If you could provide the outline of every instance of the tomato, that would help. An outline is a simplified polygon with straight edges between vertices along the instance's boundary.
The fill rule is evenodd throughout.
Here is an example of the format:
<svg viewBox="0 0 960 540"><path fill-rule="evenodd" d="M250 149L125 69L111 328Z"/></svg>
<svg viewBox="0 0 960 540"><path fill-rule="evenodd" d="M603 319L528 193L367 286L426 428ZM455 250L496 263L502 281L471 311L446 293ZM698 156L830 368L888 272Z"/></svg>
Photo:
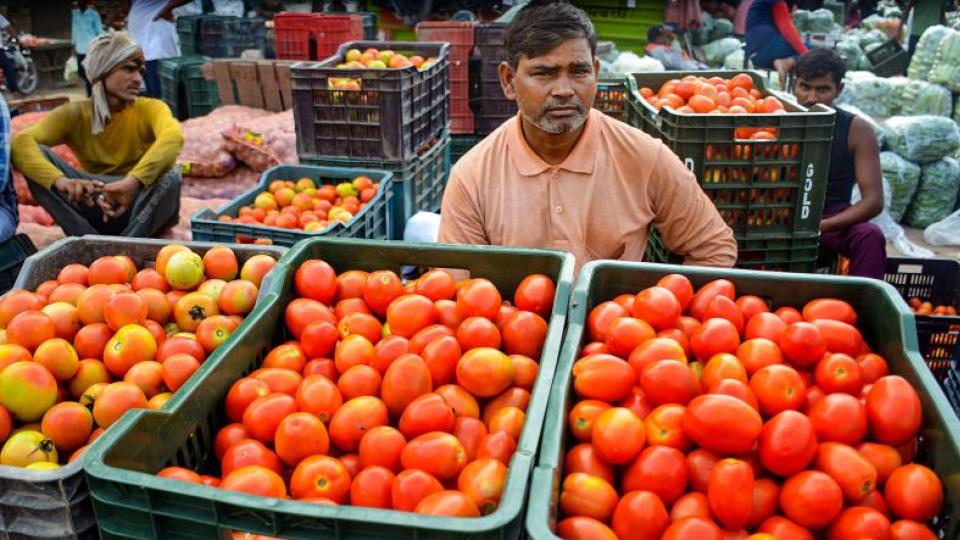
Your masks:
<svg viewBox="0 0 960 540"><path fill-rule="evenodd" d="M714 318L705 321L701 327L696 330L690 338L690 347L696 357L704 362L719 353L735 353L740 345L740 339L735 325L726 319L720 318Z"/></svg>
<svg viewBox="0 0 960 540"><path fill-rule="evenodd" d="M757 399L753 392L748 385L738 380L732 379L724 379L719 381L709 388L707 393L714 394L727 395L738 399L746 403L759 412L759 407Z"/></svg>
<svg viewBox="0 0 960 540"><path fill-rule="evenodd" d="M874 466L877 472L877 485L883 485L895 469L901 466L901 458L897 449L891 446L876 443L864 442L856 447L857 451L869 462Z"/></svg>
<svg viewBox="0 0 960 540"><path fill-rule="evenodd" d="M468 417L479 418L480 414L479 405L474 397L461 387L453 384L448 384L437 388L435 392L443 397L447 404L451 406L454 412L457 417Z"/></svg>
<svg viewBox="0 0 960 540"><path fill-rule="evenodd" d="M686 364L687 359L684 349L674 340L668 338L658 337L644 342L634 349L628 357L628 362L634 369L638 377L647 365L659 360L668 359L678 360Z"/></svg>
<svg viewBox="0 0 960 540"><path fill-rule="evenodd" d="M677 521L689 517L700 517L709 520L713 519L712 513L709 506L709 502L706 495L702 493L694 491L686 494L682 496L672 505L670 513L670 521Z"/></svg>
<svg viewBox="0 0 960 540"><path fill-rule="evenodd" d="M685 452L692 445L684 434L682 425L685 410L683 406L675 404L666 404L656 408L644 419L646 442L649 446L662 445L672 447Z"/></svg>
<svg viewBox="0 0 960 540"><path fill-rule="evenodd" d="M378 343L383 336L383 327L377 318L367 313L349 313L340 318L337 324L337 328L339 333L339 337L344 338L352 334L360 334L373 344ZM401 331L405 328L401 326ZM391 324L391 330L394 328ZM432 302L430 305L432 310ZM401 332L393 332L398 334Z"/></svg>
<svg viewBox="0 0 960 540"><path fill-rule="evenodd" d="M363 298L349 298L338 301L334 308L335 319L340 320L352 314L363 314L372 315L372 311L367 306Z"/></svg>
<svg viewBox="0 0 960 540"><path fill-rule="evenodd" d="M922 413L920 400L910 383L900 376L885 376L875 381L866 396L866 410L871 432L877 442L895 445L903 444L916 435L920 427Z"/></svg>
<svg viewBox="0 0 960 540"><path fill-rule="evenodd" d="M477 517L481 515L476 505L469 496L459 491L453 490L448 490L429 495L420 501L415 511L417 513L442 516L457 517Z"/></svg>
<svg viewBox="0 0 960 540"><path fill-rule="evenodd" d="M879 489L874 489L862 498L856 505L860 507L871 508L879 512L885 516L889 517L890 513L885 499L882 493Z"/></svg>
<svg viewBox="0 0 960 540"><path fill-rule="evenodd" d="M513 384L516 387L529 391L533 390L539 370L539 364L528 356L517 354L511 354L510 359L513 365L515 374Z"/></svg>
<svg viewBox="0 0 960 540"><path fill-rule="evenodd" d="M894 522L891 528L891 540L936 540L938 537L926 526L913 520L902 520Z"/></svg>
<svg viewBox="0 0 960 540"><path fill-rule="evenodd" d="M856 396L860 394L863 385L860 367L854 359L845 354L835 353L824 357L817 365L815 372L816 383L825 393L832 393L841 392Z"/></svg>
<svg viewBox="0 0 960 540"><path fill-rule="evenodd" d="M648 491L653 493L665 504L670 505L684 493L688 479L685 457L682 452L674 448L663 446L653 446L644 449L623 473L622 488L624 492L638 491Z"/></svg>
<svg viewBox="0 0 960 540"><path fill-rule="evenodd" d="M229 446L224 453L221 462L221 472L224 478L235 470L248 466L255 465L265 467L278 473L282 471L282 463L278 456L261 443L253 439L242 439Z"/></svg>
<svg viewBox="0 0 960 540"><path fill-rule="evenodd" d="M571 434L578 440L583 441L589 441L591 437L593 426L596 419L601 413L611 408L611 405L603 401L587 399L577 402L571 409L568 416L568 420Z"/></svg>
<svg viewBox="0 0 960 540"><path fill-rule="evenodd" d="M615 508L611 522L612 528L619 538L630 538L638 540L658 540L670 523L670 518L663 503L654 493L647 491L632 491L625 494L620 500Z"/></svg>
<svg viewBox="0 0 960 540"><path fill-rule="evenodd" d="M525 414L521 409L511 406L507 406L502 408L492 415L487 424L489 433L495 433L501 431L505 431L515 439L519 441L525 419Z"/></svg>
<svg viewBox="0 0 960 540"><path fill-rule="evenodd" d="M431 380L434 387L438 387L452 382L455 378L456 366L462 354L461 346L457 339L449 336L443 336L433 341L424 348L421 355L431 375Z"/></svg>
<svg viewBox="0 0 960 540"><path fill-rule="evenodd" d="M829 298L811 300L803 307L802 314L804 320L810 322L821 319L834 320L843 322L851 325L855 325L857 321L857 314L853 307L848 303L841 300Z"/></svg>
<svg viewBox="0 0 960 540"><path fill-rule="evenodd" d="M537 314L526 311L519 311L507 320L503 327L503 350L510 355L518 354L533 358L540 358L543 346L546 339L548 328L547 322Z"/></svg>
<svg viewBox="0 0 960 540"><path fill-rule="evenodd" d="M202 481L200 475L193 471L182 467L172 466L171 467L167 467L156 473L158 477L168 478L184 482L195 483L200 484Z"/></svg>
<svg viewBox="0 0 960 540"><path fill-rule="evenodd" d="M343 403L342 395L336 385L329 379L322 375L308 375L298 386L295 397L298 409L305 412L309 412L323 421L328 422Z"/></svg>
<svg viewBox="0 0 960 540"><path fill-rule="evenodd" d="M869 353L857 357L856 360L861 370L861 376L864 384L872 384L889 373L889 369L885 360L877 354Z"/></svg>
<svg viewBox="0 0 960 540"><path fill-rule="evenodd" d="M289 342L278 346L271 350L264 359L261 368L279 368L288 369L297 372L301 372L306 364L307 358L305 353L298 342Z"/></svg>
<svg viewBox="0 0 960 540"><path fill-rule="evenodd" d="M512 385L515 374L512 362L508 356L493 348L476 348L468 351L460 358L456 368L456 379L459 385L463 387L472 394L479 397L492 397L504 391Z"/></svg>
<svg viewBox="0 0 960 540"><path fill-rule="evenodd" d="M630 410L641 419L645 419L653 409L654 405L648 400L640 387L634 387L628 397L618 403L619 406Z"/></svg>
<svg viewBox="0 0 960 540"><path fill-rule="evenodd" d="M418 278L415 284L414 289L415 293L426 297L433 301L442 300L451 300L455 297L456 291L456 284L453 278L448 272L441 270L432 270L425 273Z"/></svg>
<svg viewBox="0 0 960 540"><path fill-rule="evenodd" d="M542 274L532 274L524 278L518 286L514 295L514 304L518 309L532 312L544 318L548 318L552 311L556 288L552 279Z"/></svg>
<svg viewBox="0 0 960 540"><path fill-rule="evenodd" d="M296 403L293 397L285 394L275 392L255 399L244 411L242 419L244 425L254 438L262 442L272 442L279 425L285 417L297 411Z"/></svg>
<svg viewBox="0 0 960 540"><path fill-rule="evenodd" d="M302 263L294 275L294 283L298 296L314 299L325 304L330 304L337 290L337 280L335 271L328 263L317 259L310 259Z"/></svg>
<svg viewBox="0 0 960 540"><path fill-rule="evenodd" d="M675 327L683 309L676 297L670 290L662 287L654 286L641 291L636 295L632 309L633 317L645 321L657 331Z"/></svg>
<svg viewBox="0 0 960 540"><path fill-rule="evenodd" d="M750 379L750 387L756 396L761 410L765 415L771 416L786 410L798 410L803 404L806 397L806 387L799 373L794 369L788 366L780 364L774 364L758 370Z"/></svg>
<svg viewBox="0 0 960 540"><path fill-rule="evenodd" d="M615 475L613 466L605 462L598 454L592 445L588 443L584 443L575 446L566 452L564 457L563 466L563 472L565 476L574 473L585 473L602 478L612 485L615 483Z"/></svg>
<svg viewBox="0 0 960 540"><path fill-rule="evenodd" d="M392 488L395 477L394 473L385 467L377 466L372 466L363 469L353 478L350 489L350 505L355 506L377 508L392 508Z"/></svg>
<svg viewBox="0 0 960 540"><path fill-rule="evenodd" d="M341 301L345 299L356 298L361 298L364 285L369 275L367 272L359 270L350 270L339 274L336 278L336 284L337 288L335 296L336 300Z"/></svg>
<svg viewBox="0 0 960 540"><path fill-rule="evenodd" d="M647 365L642 372L640 379L640 386L647 398L654 404L677 403L684 405L700 393L700 387L696 377L690 367L681 361L673 360L659 360Z"/></svg>
<svg viewBox="0 0 960 540"><path fill-rule="evenodd" d="M608 527L603 523L595 519L581 516L575 516L563 520L557 523L556 530L556 534L561 538L565 540L618 540L617 535Z"/></svg>
<svg viewBox="0 0 960 540"><path fill-rule="evenodd" d="M382 379L381 375L373 368L367 365L355 365L346 370L337 381L337 385L343 397L347 400L361 396L378 396Z"/></svg>
<svg viewBox="0 0 960 540"><path fill-rule="evenodd" d="M625 308L629 313L633 312L636 296L629 294L622 294L618 296L612 300Z"/></svg>
<svg viewBox="0 0 960 540"><path fill-rule="evenodd" d="M887 502L892 513L901 518L922 522L930 520L940 512L943 501L943 487L936 473L923 465L915 464L907 464L898 468L891 474L886 483L884 493Z"/></svg>
<svg viewBox="0 0 960 540"><path fill-rule="evenodd" d="M334 314L327 306L316 300L305 298L296 298L287 305L285 312L285 324L295 339L300 339L301 334L306 327L315 322L321 321L336 325L337 322Z"/></svg>
<svg viewBox="0 0 960 540"><path fill-rule="evenodd" d="M380 315L386 315L387 309L391 302L395 299L405 294L406 292L400 279L394 272L386 270L380 270L370 273L363 288L363 298L370 309Z"/></svg>
<svg viewBox="0 0 960 540"><path fill-rule="evenodd" d="M624 464L630 461L639 454L645 444L645 428L642 420L629 410L621 407L613 407L601 413L594 422L591 438L592 443L599 456L609 463L616 465Z"/></svg>
<svg viewBox="0 0 960 540"><path fill-rule="evenodd" d="M433 431L451 432L454 427L456 418L453 410L439 394L433 393L427 393L417 397L406 406L398 422L398 428L405 437L412 438Z"/></svg>
<svg viewBox="0 0 960 540"><path fill-rule="evenodd" d="M752 511L754 484L754 474L749 464L736 459L727 458L716 463L711 472L709 477L707 494L711 510L718 520L728 529L740 529L746 524Z"/></svg>
<svg viewBox="0 0 960 540"><path fill-rule="evenodd" d="M687 338L690 338L694 332L702 326L702 323L698 320L688 316L681 316L678 322L678 329L680 329Z"/></svg>
<svg viewBox="0 0 960 540"><path fill-rule="evenodd" d="M614 302L608 301L600 304L593 308L588 316L587 324L591 340L605 342L611 325L617 320L631 315L624 307Z"/></svg>
<svg viewBox="0 0 960 540"><path fill-rule="evenodd" d="M875 488L877 481L877 472L874 466L852 447L840 443L826 442L819 445L816 467L830 475L841 488L847 501L854 503L858 502Z"/></svg>
<svg viewBox="0 0 960 540"><path fill-rule="evenodd" d="M780 496L780 506L786 516L800 525L812 529L818 529L826 526L839 515L843 507L843 493L835 481L825 473L817 471L804 471L787 479L783 485Z"/></svg>
<svg viewBox="0 0 960 540"><path fill-rule="evenodd" d="M781 307L776 310L775 314L788 325L804 321L803 317L799 311L792 307Z"/></svg>
<svg viewBox="0 0 960 540"><path fill-rule="evenodd" d="M749 451L755 443L762 430L762 421L758 412L740 400L727 395L699 395L689 403L685 412L683 426L685 434L694 442L708 450L723 453L743 453Z"/></svg>
<svg viewBox="0 0 960 540"><path fill-rule="evenodd" d="M763 312L757 314L748 321L744 330L744 339L751 340L758 338L764 338L778 344L788 325L779 317L772 313Z"/></svg>
<svg viewBox="0 0 960 540"><path fill-rule="evenodd" d="M334 361L338 371L342 373L351 367L358 365L369 365L373 360L375 355L374 346L371 342L361 335L357 334L351 334L342 339L337 345L334 352Z"/></svg>
<svg viewBox="0 0 960 540"><path fill-rule="evenodd" d="M799 367L810 367L822 358L827 349L825 339L817 326L804 322L798 322L789 325L780 338L779 344L784 356L793 364Z"/></svg>
<svg viewBox="0 0 960 540"><path fill-rule="evenodd" d="M721 458L707 450L700 448L691 452L687 455L686 462L690 480L691 487L697 491L704 494L707 492L709 477L710 473L716 462Z"/></svg>
<svg viewBox="0 0 960 540"><path fill-rule="evenodd" d="M419 396L431 392L432 388L432 380L430 371L422 358L414 354L405 354L396 359L387 369L381 385L381 397L392 417L398 418L409 403Z"/></svg>
<svg viewBox="0 0 960 540"><path fill-rule="evenodd" d="M345 503L350 492L351 476L345 465L338 459L323 455L316 455L307 458L300 462L294 470L290 478L290 491L293 498L298 499L321 497L338 504Z"/></svg>
<svg viewBox="0 0 960 540"><path fill-rule="evenodd" d="M704 311L703 318L704 321L714 318L722 318L731 322L736 329L738 334L742 334L744 327L744 323L743 316L733 300L721 295L717 295L711 300Z"/></svg>
<svg viewBox="0 0 960 540"><path fill-rule="evenodd" d="M225 476L219 488L226 490L237 491L249 494L277 498L285 498L287 494L286 486L279 474L267 468L258 466L248 466L236 470Z"/></svg>
<svg viewBox="0 0 960 540"><path fill-rule="evenodd" d="M428 473L415 469L409 469L401 472L394 478L391 490L392 496L392 505L394 509L409 512L413 512L421 501L429 495L443 491L444 487L438 480Z"/></svg>
<svg viewBox="0 0 960 540"><path fill-rule="evenodd" d="M417 294L409 294L397 298L390 303L386 312L386 320L392 334L398 335L410 339L420 330L433 324L436 320L436 312L433 301L425 296Z"/></svg>
<svg viewBox="0 0 960 540"><path fill-rule="evenodd" d="M497 459L506 465L508 465L517 448L517 443L515 439L503 430L499 432L487 434L480 441L477 450L476 459L490 457Z"/></svg>
<svg viewBox="0 0 960 540"><path fill-rule="evenodd" d="M584 473L572 473L564 478L561 488L559 503L559 508L566 516L582 516L589 517L606 522L612 514L618 502L618 496L616 490L603 478Z"/></svg>
<svg viewBox="0 0 960 540"><path fill-rule="evenodd" d="M843 322L825 319L813 321L813 323L821 332L826 343L827 351L836 353L840 353L855 357L859 354L864 343L862 336L857 328L849 324Z"/></svg>
<svg viewBox="0 0 960 540"><path fill-rule="evenodd" d="M784 477L788 477L798 473L807 468L816 456L818 450L816 433L813 422L804 415L798 412L788 410L778 414L768 421L761 432L758 449L759 459L764 468L773 473Z"/></svg>
<svg viewBox="0 0 960 540"><path fill-rule="evenodd" d="M423 329L416 334L409 342L409 352L415 354L421 354L425 347L433 341L441 337L446 336L456 337L455 331L447 326L436 324Z"/></svg>
<svg viewBox="0 0 960 540"><path fill-rule="evenodd" d="M573 364L574 389L579 396L589 399L594 399L611 402L619 401L627 397L636 384L638 375L626 361L608 354L598 354L579 359Z"/></svg>
<svg viewBox="0 0 960 540"><path fill-rule="evenodd" d="M855 507L844 510L830 526L828 533L829 540L858 540L864 538L890 538L891 532L891 524L887 517L875 510L861 507Z"/></svg>
<svg viewBox="0 0 960 540"><path fill-rule="evenodd" d="M455 477L463 468L466 464L466 452L462 445L456 437L448 433L433 432L419 436L408 442L401 455L401 462L404 468L415 468L426 471L442 481Z"/></svg>
<svg viewBox="0 0 960 540"><path fill-rule="evenodd" d="M302 376L298 373L291 370L280 368L261 368L251 373L249 376L261 380L267 385L271 392L276 392L294 396L299 385L302 381Z"/></svg>
<svg viewBox="0 0 960 540"><path fill-rule="evenodd" d="M766 520L759 528L759 532L773 535L778 540L814 540L813 534L807 529L788 519L781 516L775 516Z"/></svg>
<svg viewBox="0 0 960 540"><path fill-rule="evenodd" d="M665 338L676 342L681 348L685 356L689 354L689 340L684 332L679 328L673 328L671 329L663 330L657 333L657 338Z"/></svg>
<svg viewBox="0 0 960 540"><path fill-rule="evenodd" d="M723 534L720 528L711 521L698 517L688 517L671 523L666 530L660 540L689 540L693 539L702 540L723 540Z"/></svg>
<svg viewBox="0 0 960 540"><path fill-rule="evenodd" d="M374 356L369 365L378 371L381 375L385 374L386 370L393 361L400 356L409 352L409 342L406 338L392 335L380 340L374 347Z"/></svg>
<svg viewBox="0 0 960 540"><path fill-rule="evenodd" d="M452 300L439 300L435 302L435 308L437 312L437 322L441 325L455 330L459 325L461 321L461 318L457 312L456 307L456 302Z"/></svg>
<svg viewBox="0 0 960 540"><path fill-rule="evenodd" d="M746 528L754 529L777 512L779 505L779 501L780 485L775 481L768 478L761 478L755 480L753 488L751 513L746 523Z"/></svg>
<svg viewBox="0 0 960 540"><path fill-rule="evenodd" d="M712 387L722 380L729 379L733 379L746 384L748 380L747 374L744 366L736 356L726 353L720 353L710 358L704 367L703 374L703 385L708 388Z"/></svg>
<svg viewBox="0 0 960 540"><path fill-rule="evenodd" d="M718 279L710 282L701 287L692 298L688 311L689 315L697 319L704 320L704 314L708 306L715 296L724 296L731 300L735 299L735 286L729 280L723 279Z"/></svg>
<svg viewBox="0 0 960 540"><path fill-rule="evenodd" d="M689 306L693 296L693 288L692 284L688 278L680 274L669 274L659 279L656 286L665 288L674 294L674 296L681 306L681 311L686 311Z"/></svg>
<svg viewBox="0 0 960 540"><path fill-rule="evenodd" d="M158 345L157 353L154 358L157 361L163 363L168 358L176 354L189 354L195 357L199 362L203 362L206 357L206 352L202 345L195 339L175 336L165 340ZM78 354L82 350L79 346L80 336L87 326L78 333L77 341L78 347Z"/></svg>
<svg viewBox="0 0 960 540"><path fill-rule="evenodd" d="M214 445L215 453L218 459L222 459L228 448L234 444L244 439L250 439L249 431L240 423L233 423L225 426L218 431L214 441Z"/></svg>
<svg viewBox="0 0 960 540"><path fill-rule="evenodd" d="M862 403L856 398L847 394L829 394L811 407L808 414L815 427L818 439L822 441L830 441L853 445L858 443L866 436L868 423L866 409Z"/></svg>
<svg viewBox="0 0 960 540"><path fill-rule="evenodd" d="M742 316L743 320L747 323L757 314L762 313L769 312L769 307L763 299L754 295L745 295L738 298L735 303Z"/></svg>
<svg viewBox="0 0 960 540"><path fill-rule="evenodd" d="M382 466L394 472L401 471L400 456L406 444L406 438L396 429L389 426L376 426L369 430L361 437L358 449L358 458L361 467Z"/></svg>
<svg viewBox="0 0 960 540"><path fill-rule="evenodd" d="M361 439L366 432L376 426L386 425L388 421L387 406L380 399L370 396L361 396L348 401L335 411L328 425L330 441L339 449L346 452L354 452L358 447Z"/></svg>
<svg viewBox="0 0 960 540"><path fill-rule="evenodd" d="M457 311L461 318L482 317L492 320L496 319L502 302L502 297L493 283L486 279L479 278L466 281L461 284L456 297Z"/></svg>
<svg viewBox="0 0 960 540"><path fill-rule="evenodd" d="M307 457L318 454L326 454L329 449L329 438L324 423L311 413L297 412L283 418L276 429L275 438L275 446L276 454L289 466L294 466Z"/></svg>
<svg viewBox="0 0 960 540"><path fill-rule="evenodd" d="M649 324L642 320L631 317L622 317L613 321L607 330L606 345L610 353L624 359L628 358L634 349L646 341L655 337L655 332Z"/></svg>
<svg viewBox="0 0 960 540"><path fill-rule="evenodd" d="M761 369L769 365L782 364L783 360L782 354L777 344L769 339L763 338L753 338L743 342L738 348L736 352L736 356L743 365L748 375L752 375Z"/></svg>

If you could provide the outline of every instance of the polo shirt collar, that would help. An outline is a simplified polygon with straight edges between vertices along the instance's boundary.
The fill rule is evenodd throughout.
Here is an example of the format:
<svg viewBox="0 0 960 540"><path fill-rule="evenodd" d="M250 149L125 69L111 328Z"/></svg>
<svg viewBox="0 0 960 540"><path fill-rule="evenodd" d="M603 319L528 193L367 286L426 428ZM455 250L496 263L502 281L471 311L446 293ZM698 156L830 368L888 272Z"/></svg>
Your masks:
<svg viewBox="0 0 960 540"><path fill-rule="evenodd" d="M594 116L601 113L591 108L585 122L584 128L579 139L569 155L557 168L576 173L589 174L593 173L598 154L601 126L602 120ZM533 151L525 139L522 130L522 119L518 111L514 128L508 131L508 146L519 173L524 176L535 176L553 168Z"/></svg>

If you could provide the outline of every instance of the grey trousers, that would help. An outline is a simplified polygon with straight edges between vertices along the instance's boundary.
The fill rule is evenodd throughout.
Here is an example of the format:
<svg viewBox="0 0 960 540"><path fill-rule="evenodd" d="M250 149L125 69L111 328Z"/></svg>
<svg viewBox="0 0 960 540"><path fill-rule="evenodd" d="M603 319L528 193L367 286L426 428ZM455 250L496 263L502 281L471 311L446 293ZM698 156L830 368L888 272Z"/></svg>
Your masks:
<svg viewBox="0 0 960 540"><path fill-rule="evenodd" d="M159 231L177 224L179 217L181 178L179 172L173 168L158 178L152 185L140 191L135 200L132 209L116 219L104 221L102 212L97 205L90 207L82 203L72 204L61 194L53 189L47 189L32 181L28 182L32 196L53 218L67 236L79 236L87 234L101 234L131 237L154 237ZM67 177L110 183L122 179L122 176L99 175L89 173L76 169L47 147L40 146L44 156Z"/></svg>

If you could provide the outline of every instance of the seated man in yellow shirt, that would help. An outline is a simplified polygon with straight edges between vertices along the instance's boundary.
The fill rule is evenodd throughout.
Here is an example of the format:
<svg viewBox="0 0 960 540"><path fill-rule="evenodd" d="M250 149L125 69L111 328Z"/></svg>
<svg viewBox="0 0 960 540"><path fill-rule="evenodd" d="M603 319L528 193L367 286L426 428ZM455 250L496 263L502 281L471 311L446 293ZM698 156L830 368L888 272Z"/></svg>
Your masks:
<svg viewBox="0 0 960 540"><path fill-rule="evenodd" d="M179 124L163 101L139 96L145 63L141 48L127 33L101 34L92 41L84 64L93 86L92 98L60 106L36 125L18 134L12 145L13 163L28 179L33 198L51 214L67 235L102 234L148 237L177 222L179 212L180 176L174 165L183 143L183 136ZM76 155L82 170L75 169L48 148L65 143Z"/></svg>

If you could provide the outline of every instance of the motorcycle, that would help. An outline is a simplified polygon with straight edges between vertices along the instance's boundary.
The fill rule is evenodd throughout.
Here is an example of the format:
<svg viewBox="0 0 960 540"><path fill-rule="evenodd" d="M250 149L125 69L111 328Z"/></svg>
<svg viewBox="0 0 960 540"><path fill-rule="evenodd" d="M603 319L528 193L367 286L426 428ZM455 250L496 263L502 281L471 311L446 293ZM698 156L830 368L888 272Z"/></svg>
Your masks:
<svg viewBox="0 0 960 540"><path fill-rule="evenodd" d="M17 72L18 84L20 91L23 95L29 95L36 91L38 84L38 74L32 56L30 49L22 44L16 36L10 35L5 35L0 43L0 54L4 54L13 61ZM3 80L3 75L0 71L0 80Z"/></svg>

